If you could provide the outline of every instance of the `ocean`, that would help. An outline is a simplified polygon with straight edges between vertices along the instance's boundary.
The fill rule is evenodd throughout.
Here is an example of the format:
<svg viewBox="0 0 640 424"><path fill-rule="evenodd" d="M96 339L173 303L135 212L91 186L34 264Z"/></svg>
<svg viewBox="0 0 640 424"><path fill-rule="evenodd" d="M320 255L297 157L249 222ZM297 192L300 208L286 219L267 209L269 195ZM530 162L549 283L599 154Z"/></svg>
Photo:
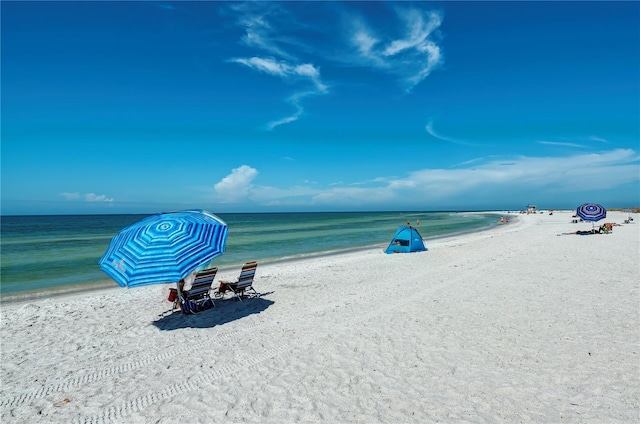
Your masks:
<svg viewBox="0 0 640 424"><path fill-rule="evenodd" d="M349 251L373 247L386 248L396 229L408 221L419 230L428 249L430 239L451 234L476 231L496 224L496 216L488 213L437 212L349 212L319 213L249 213L217 214L229 225L226 252L212 262L220 268L237 267L249 260L267 262L337 251ZM57 215L53 216L1 216L0 259L0 295L4 298L54 291L90 288L96 286L118 285L99 269L98 262L106 250L112 237L125 227L140 220L148 215Z"/></svg>

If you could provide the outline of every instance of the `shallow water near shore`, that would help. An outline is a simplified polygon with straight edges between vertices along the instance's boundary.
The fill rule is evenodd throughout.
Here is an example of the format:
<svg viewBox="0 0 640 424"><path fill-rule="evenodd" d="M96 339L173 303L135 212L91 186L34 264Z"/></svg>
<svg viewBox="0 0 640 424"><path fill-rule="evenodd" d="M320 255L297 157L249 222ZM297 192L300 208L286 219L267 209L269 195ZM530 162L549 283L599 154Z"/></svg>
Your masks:
<svg viewBox="0 0 640 424"><path fill-rule="evenodd" d="M428 247L428 239L456 233L475 231L496 224L496 215L488 213L439 212L346 212L342 213L256 213L218 214L230 226L225 254L211 261L213 266L224 267L237 266L248 260L274 261L339 250L352 250L376 246L385 247L398 227L408 221L419 230ZM3 216L1 222L1 275L0 294L4 297L72 289L86 289L98 286L116 285L99 268L98 261L106 250L112 237L125 227L148 215L65 215L61 216Z"/></svg>

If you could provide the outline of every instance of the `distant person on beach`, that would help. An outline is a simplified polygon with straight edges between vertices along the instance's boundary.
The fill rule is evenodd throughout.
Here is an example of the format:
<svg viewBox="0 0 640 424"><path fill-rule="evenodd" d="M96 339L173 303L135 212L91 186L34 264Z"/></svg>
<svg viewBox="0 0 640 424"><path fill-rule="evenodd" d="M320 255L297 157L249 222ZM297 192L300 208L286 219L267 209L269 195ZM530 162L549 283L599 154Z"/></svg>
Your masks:
<svg viewBox="0 0 640 424"><path fill-rule="evenodd" d="M504 218L502 215L500 218L500 224L504 224Z"/></svg>
<svg viewBox="0 0 640 424"><path fill-rule="evenodd" d="M600 228L606 233L610 233L613 231L613 227L615 226L619 226L622 224L612 223L604 223Z"/></svg>
<svg viewBox="0 0 640 424"><path fill-rule="evenodd" d="M597 230L595 229L584 231L580 231L570 232L560 233L563 235L571 235L575 234L580 235L599 234L602 234L603 230L603 227L599 227Z"/></svg>

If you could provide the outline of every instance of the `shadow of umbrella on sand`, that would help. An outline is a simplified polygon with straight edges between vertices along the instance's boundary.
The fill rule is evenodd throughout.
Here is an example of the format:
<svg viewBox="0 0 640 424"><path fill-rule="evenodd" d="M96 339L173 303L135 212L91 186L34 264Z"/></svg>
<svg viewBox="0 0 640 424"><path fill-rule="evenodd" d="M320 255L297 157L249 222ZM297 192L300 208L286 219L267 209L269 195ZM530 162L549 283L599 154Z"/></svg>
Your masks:
<svg viewBox="0 0 640 424"><path fill-rule="evenodd" d="M165 315L153 322L153 325L162 331L169 331L186 328L210 328L248 317L248 316L261 313L274 304L274 301L258 297L249 302L220 302L220 306L216 306L216 314L176 315L177 314ZM270 294L265 292L263 295Z"/></svg>

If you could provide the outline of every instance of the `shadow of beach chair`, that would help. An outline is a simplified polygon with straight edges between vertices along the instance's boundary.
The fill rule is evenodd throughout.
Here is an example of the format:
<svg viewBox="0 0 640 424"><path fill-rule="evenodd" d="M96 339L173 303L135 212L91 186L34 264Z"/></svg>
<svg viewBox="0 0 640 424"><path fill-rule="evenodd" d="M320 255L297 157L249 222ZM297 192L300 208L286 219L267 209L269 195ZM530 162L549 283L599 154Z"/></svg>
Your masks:
<svg viewBox="0 0 640 424"><path fill-rule="evenodd" d="M242 268L239 276L236 281L228 281L220 280L217 292L215 293L216 297L224 297L227 292L231 292L239 301L246 297L254 297L259 296L252 285L254 280L256 269L258 265L256 261L251 261L244 264Z"/></svg>
<svg viewBox="0 0 640 424"><path fill-rule="evenodd" d="M196 313L214 307L214 303L210 293L218 268L214 267L200 272L196 274L192 287L188 290L182 291L181 288L182 283L178 283L176 303L174 305L174 310L179 306L182 312L186 314Z"/></svg>

